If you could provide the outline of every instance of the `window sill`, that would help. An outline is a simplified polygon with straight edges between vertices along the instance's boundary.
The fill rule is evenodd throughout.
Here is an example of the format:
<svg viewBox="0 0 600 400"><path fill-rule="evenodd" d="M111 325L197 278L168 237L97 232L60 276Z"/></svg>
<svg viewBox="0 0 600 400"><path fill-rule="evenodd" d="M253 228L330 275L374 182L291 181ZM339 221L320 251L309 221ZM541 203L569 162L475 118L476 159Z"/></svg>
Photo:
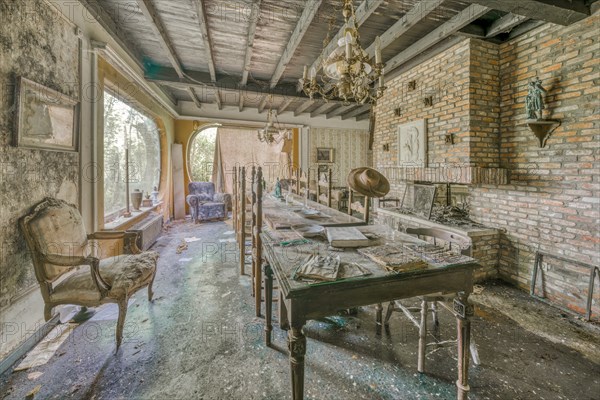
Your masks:
<svg viewBox="0 0 600 400"><path fill-rule="evenodd" d="M117 218L116 220L110 223L106 224L102 230L119 231L124 231L130 228L140 221L146 217L153 211L157 211L162 208L163 202L160 202L150 207L140 207L140 211L132 211L132 216L128 218L122 217Z"/></svg>

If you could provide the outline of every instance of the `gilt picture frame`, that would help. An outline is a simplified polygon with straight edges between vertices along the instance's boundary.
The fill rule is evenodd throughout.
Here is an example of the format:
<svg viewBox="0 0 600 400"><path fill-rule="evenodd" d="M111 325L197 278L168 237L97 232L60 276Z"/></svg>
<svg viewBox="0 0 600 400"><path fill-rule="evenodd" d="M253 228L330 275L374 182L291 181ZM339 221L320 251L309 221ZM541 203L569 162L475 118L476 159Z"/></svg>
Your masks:
<svg viewBox="0 0 600 400"><path fill-rule="evenodd" d="M427 119L423 119L404 124L398 126L398 165L405 167L427 167Z"/></svg>
<svg viewBox="0 0 600 400"><path fill-rule="evenodd" d="M15 125L14 145L18 147L67 152L78 152L79 126L79 103L76 99L20 76L17 81L16 94L17 111Z"/></svg>
<svg viewBox="0 0 600 400"><path fill-rule="evenodd" d="M334 149L332 148L317 148L317 163L333 163L334 161Z"/></svg>

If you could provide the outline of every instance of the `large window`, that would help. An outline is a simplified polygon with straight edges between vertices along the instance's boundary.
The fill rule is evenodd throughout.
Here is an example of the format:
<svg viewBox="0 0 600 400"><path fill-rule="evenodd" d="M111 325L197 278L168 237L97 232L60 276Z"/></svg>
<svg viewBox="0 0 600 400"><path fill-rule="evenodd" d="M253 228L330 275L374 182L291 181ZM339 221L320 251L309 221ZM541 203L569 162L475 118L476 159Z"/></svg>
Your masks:
<svg viewBox="0 0 600 400"><path fill-rule="evenodd" d="M156 124L153 119L120 100L109 92L104 92L104 215L106 224L120 216L126 208L126 180L129 179L129 190L138 189L147 193L159 186L160 174L160 135ZM127 178L125 160L127 147L129 151L129 169Z"/></svg>
<svg viewBox="0 0 600 400"><path fill-rule="evenodd" d="M210 182L212 179L214 157L217 131L217 127L210 127L206 128L202 128L192 137L188 151L188 167L191 180L198 182Z"/></svg>

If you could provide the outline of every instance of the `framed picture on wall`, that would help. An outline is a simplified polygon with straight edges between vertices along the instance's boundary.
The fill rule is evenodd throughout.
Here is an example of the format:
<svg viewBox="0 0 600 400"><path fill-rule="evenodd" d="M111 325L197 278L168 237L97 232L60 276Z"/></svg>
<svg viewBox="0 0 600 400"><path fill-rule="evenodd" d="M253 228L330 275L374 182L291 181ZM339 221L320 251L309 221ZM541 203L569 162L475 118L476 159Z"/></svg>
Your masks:
<svg viewBox="0 0 600 400"><path fill-rule="evenodd" d="M398 126L398 162L399 166L427 167L427 120L423 119Z"/></svg>
<svg viewBox="0 0 600 400"><path fill-rule="evenodd" d="M333 163L334 161L334 149L332 148L317 148L317 163Z"/></svg>
<svg viewBox="0 0 600 400"><path fill-rule="evenodd" d="M19 147L34 148L49 150L74 152L78 152L78 116L79 104L77 100L20 76L17 83L17 114L14 144Z"/></svg>

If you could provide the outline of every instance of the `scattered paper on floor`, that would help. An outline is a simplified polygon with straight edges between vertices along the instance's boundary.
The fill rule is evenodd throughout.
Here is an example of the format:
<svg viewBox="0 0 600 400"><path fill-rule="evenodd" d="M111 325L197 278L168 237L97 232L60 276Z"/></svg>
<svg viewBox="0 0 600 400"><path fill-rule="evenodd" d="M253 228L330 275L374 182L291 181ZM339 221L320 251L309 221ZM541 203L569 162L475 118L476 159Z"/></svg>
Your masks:
<svg viewBox="0 0 600 400"><path fill-rule="evenodd" d="M24 360L16 367L14 371L20 371L46 364L55 353L58 348L65 342L73 330L79 324L60 324L50 331L40 343L30 351Z"/></svg>

